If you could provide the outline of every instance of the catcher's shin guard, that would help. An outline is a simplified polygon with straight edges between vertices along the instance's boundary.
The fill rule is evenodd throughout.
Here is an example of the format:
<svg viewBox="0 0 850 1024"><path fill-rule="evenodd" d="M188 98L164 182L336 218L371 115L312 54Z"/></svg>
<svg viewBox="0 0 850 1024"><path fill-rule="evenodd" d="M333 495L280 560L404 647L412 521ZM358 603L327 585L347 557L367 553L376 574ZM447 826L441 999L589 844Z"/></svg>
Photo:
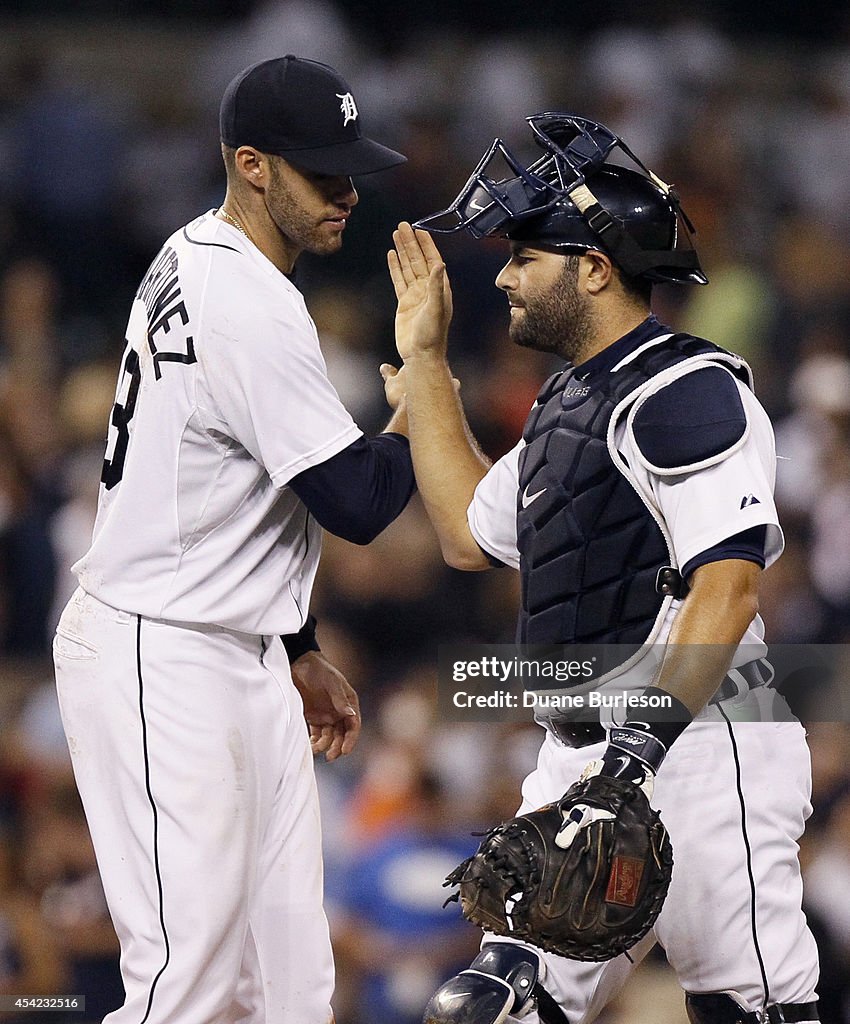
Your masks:
<svg viewBox="0 0 850 1024"><path fill-rule="evenodd" d="M687 1014L691 1024L786 1024L796 1024L819 1021L817 1002L805 1003L772 1004L762 1011L748 1011L729 993L705 994L698 995L687 992L686 997Z"/></svg>
<svg viewBox="0 0 850 1024"><path fill-rule="evenodd" d="M519 1016L531 1006L541 966L538 956L528 948L510 943L496 942L486 944L468 968L442 985L427 1004L422 1024L503 1024L509 1015Z"/></svg>

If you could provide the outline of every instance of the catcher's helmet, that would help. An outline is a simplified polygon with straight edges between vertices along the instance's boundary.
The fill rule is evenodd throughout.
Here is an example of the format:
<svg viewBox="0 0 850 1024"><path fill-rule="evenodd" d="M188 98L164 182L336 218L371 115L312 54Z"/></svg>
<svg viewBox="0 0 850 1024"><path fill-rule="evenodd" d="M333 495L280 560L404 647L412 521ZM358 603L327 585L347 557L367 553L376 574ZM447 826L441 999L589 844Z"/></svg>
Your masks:
<svg viewBox="0 0 850 1024"><path fill-rule="evenodd" d="M691 241L693 230L674 190L649 170L616 135L599 123L567 113L543 113L526 118L543 155L526 165L514 155L500 138L494 141L455 200L447 209L417 222L416 226L439 234L465 230L474 237L497 236L542 244L564 252L580 252L595 249L607 253L627 275L653 281L707 284ZM641 170L605 162L613 149L620 148ZM492 172L500 163L508 168L508 175L496 178ZM680 223L687 245L678 249Z"/></svg>

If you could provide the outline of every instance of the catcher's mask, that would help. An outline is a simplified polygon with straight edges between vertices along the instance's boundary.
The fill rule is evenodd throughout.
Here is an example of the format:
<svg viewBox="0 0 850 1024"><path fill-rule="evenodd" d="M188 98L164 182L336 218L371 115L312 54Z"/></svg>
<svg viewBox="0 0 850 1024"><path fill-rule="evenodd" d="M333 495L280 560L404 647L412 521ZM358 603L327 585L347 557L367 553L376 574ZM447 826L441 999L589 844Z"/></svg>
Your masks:
<svg viewBox="0 0 850 1024"><path fill-rule="evenodd" d="M499 138L495 139L452 204L446 209L418 221L415 226L439 234L465 230L474 237L495 236L544 245L564 253L598 250L607 254L628 276L659 282L707 284L692 242L693 227L681 207L677 193L644 165L618 136L597 122L571 114L547 112L525 118L543 155L525 164ZM605 162L613 150L619 148L641 171ZM678 248L680 224L686 245Z"/></svg>

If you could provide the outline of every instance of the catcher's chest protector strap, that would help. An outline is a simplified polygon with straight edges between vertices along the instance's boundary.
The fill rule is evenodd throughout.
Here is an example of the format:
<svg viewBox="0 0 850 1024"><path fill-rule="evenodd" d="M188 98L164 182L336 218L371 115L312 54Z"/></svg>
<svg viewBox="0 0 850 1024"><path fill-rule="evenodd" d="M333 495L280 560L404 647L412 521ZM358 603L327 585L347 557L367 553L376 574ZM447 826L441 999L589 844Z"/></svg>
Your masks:
<svg viewBox="0 0 850 1024"><path fill-rule="evenodd" d="M659 569L676 565L661 523L635 487L625 467L614 464L608 442L613 415L624 416L632 399L656 377L689 360L722 361L749 382L749 375L740 360L707 341L681 334L668 336L629 356L613 372L581 382L570 367L545 383L524 427L525 446L520 454L517 529L522 588L517 640L526 644L570 643L643 644L650 640L671 597L657 586Z"/></svg>

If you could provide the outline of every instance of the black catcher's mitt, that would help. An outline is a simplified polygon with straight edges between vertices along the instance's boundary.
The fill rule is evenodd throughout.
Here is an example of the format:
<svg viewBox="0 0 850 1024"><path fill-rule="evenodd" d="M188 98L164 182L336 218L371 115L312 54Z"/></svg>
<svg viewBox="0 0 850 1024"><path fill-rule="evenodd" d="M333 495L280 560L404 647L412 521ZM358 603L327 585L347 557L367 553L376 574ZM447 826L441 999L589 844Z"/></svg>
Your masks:
<svg viewBox="0 0 850 1024"><path fill-rule="evenodd" d="M493 933L516 938L550 952L581 961L605 961L629 949L648 932L660 912L670 882L673 859L668 833L642 790L630 781L596 774L573 785L561 800L499 825L486 834L477 852L448 876L445 885L458 885L462 912L468 920Z"/></svg>

